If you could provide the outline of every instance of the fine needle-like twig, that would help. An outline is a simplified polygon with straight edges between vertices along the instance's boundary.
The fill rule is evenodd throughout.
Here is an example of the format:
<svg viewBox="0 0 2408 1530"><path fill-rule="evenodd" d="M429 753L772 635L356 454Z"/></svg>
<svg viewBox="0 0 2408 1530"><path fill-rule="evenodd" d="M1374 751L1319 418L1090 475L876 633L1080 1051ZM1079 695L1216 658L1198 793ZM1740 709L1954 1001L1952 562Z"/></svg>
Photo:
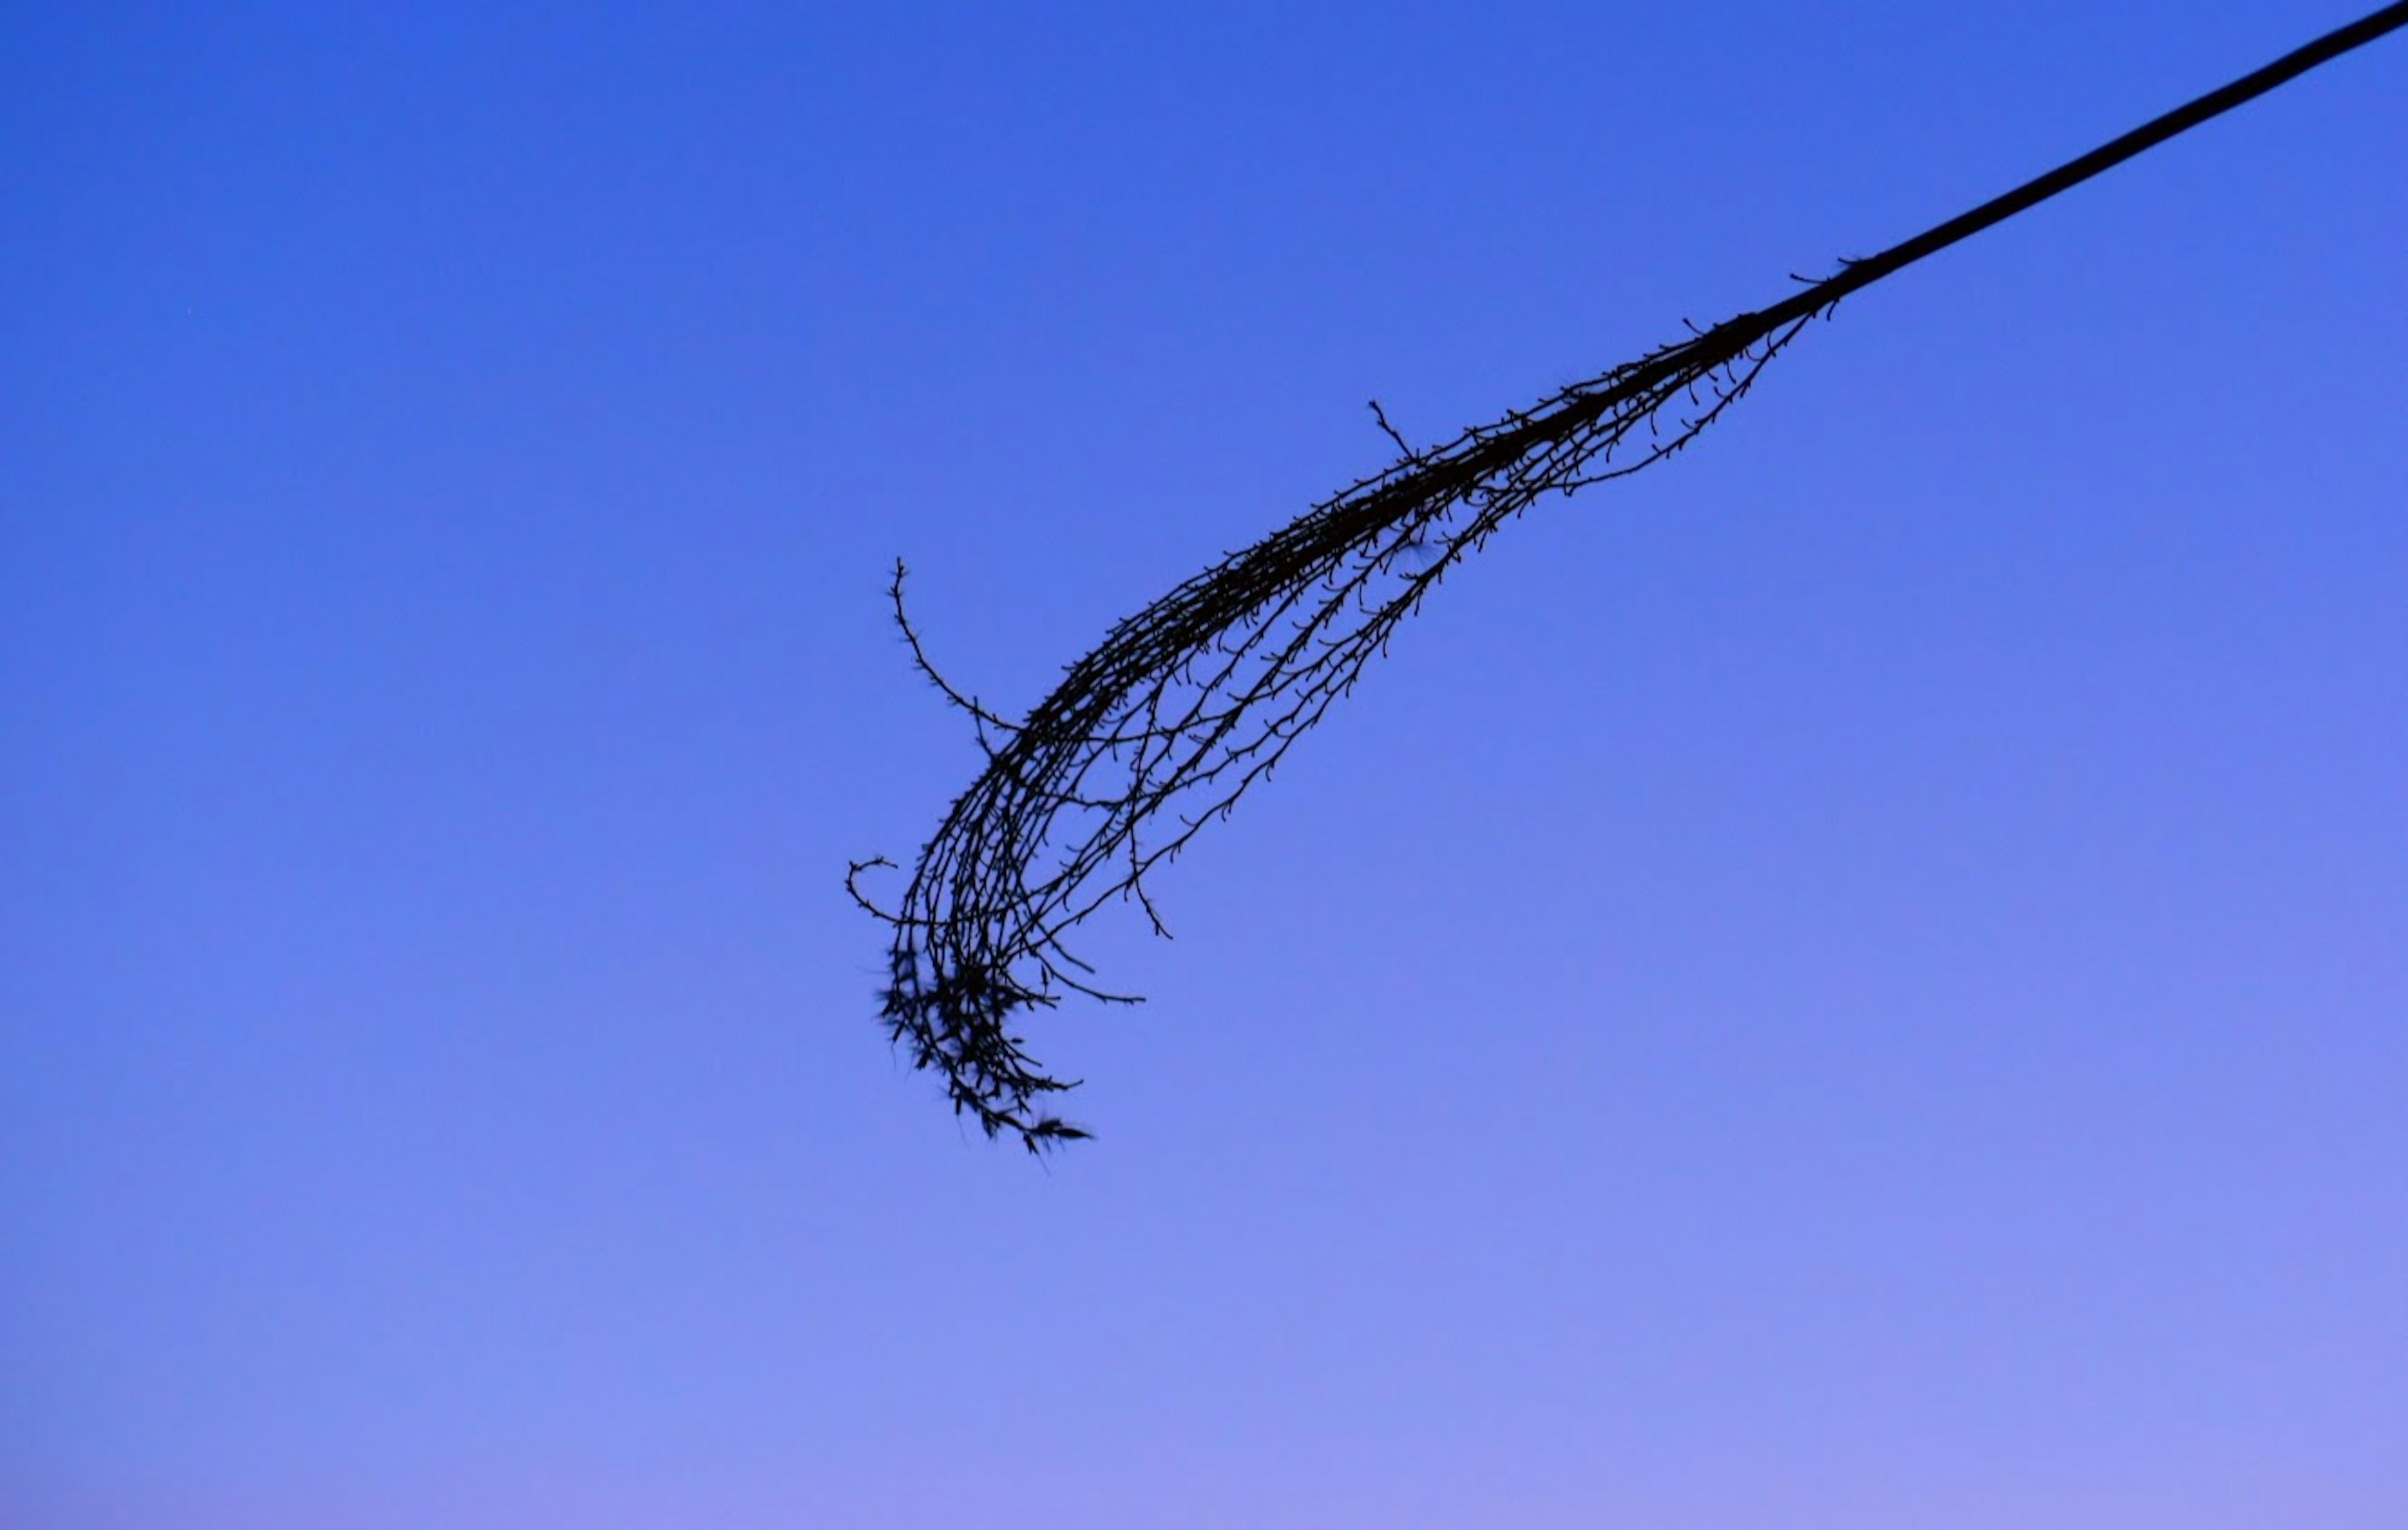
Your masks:
<svg viewBox="0 0 2408 1530"><path fill-rule="evenodd" d="M1845 297L2408 22L2408 0L2336 31L1989 202L1757 310L1739 315L1429 449L1413 449L1372 408L1400 455L1387 470L1356 482L1252 547L1226 556L1114 627L1029 714L1014 722L953 687L933 665L905 608L899 562L889 594L914 664L972 723L987 763L924 848L898 906L882 906L862 890L863 873L894 864L879 857L852 865L848 890L892 930L883 1022L915 1066L939 1071L956 1111L972 1115L989 1137L1010 1131L1031 1151L1089 1135L1044 1108L1045 1099L1072 1086L1041 1071L1013 1029L1019 1018L1073 993L1121 1004L1063 944L1068 931L1112 899L1133 900L1162 934L1144 879L1236 803L1355 683L1401 622L1455 565L1536 501L1635 473L1680 451L1746 393L1773 357Z"/></svg>

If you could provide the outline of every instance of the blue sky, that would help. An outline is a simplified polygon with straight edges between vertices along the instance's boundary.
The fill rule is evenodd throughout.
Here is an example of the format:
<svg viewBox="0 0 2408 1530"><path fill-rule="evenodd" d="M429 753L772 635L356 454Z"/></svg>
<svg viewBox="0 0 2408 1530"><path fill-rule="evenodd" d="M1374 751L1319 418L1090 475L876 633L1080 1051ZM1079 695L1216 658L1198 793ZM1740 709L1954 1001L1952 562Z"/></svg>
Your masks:
<svg viewBox="0 0 2408 1530"><path fill-rule="evenodd" d="M2393 1523L2408 1510L2408 705L2406 41L2394 37L1846 304L1681 461L1531 514L1446 585L1351 703L1156 887L1175 942L1107 916L1083 948L1144 1008L1064 1008L1030 1032L1098 1138L1039 1165L960 1126L874 1023L882 935L844 899L845 861L915 848L976 764L971 743L909 669L882 602L897 554L938 658L984 697L1025 707L1117 616L1386 459L1363 401L1436 439L1898 240L2352 17L2329 4L1763 6L18 7L0 31L0 1518L33 1530L479 1525L2067 1526Z"/></svg>

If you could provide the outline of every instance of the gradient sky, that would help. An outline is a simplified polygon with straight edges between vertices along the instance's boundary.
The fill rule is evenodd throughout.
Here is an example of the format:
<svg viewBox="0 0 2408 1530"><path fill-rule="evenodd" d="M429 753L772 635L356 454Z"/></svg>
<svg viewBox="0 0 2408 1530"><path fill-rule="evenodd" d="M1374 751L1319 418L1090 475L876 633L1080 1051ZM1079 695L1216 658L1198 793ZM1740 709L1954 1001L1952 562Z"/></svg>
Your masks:
<svg viewBox="0 0 2408 1530"><path fill-rule="evenodd" d="M1041 1165L964 1128L876 1027L882 933L845 902L845 861L916 848L976 763L970 740L910 671L882 601L898 553L938 657L990 701L1023 708L1117 616L1386 459L1365 399L1420 439L1447 436L1921 229L2354 16L2352 2L1727 3L1686 5L10 7L0 29L0 1519L14 1530L879 1526L2228 1527L2408 1523L2408 38L2394 37L1846 304L1678 463L1529 515L1449 583L1351 703L1155 888L1175 942L1108 915L1083 948L1142 1009L1064 1008L1029 1031L1097 1138Z"/></svg>

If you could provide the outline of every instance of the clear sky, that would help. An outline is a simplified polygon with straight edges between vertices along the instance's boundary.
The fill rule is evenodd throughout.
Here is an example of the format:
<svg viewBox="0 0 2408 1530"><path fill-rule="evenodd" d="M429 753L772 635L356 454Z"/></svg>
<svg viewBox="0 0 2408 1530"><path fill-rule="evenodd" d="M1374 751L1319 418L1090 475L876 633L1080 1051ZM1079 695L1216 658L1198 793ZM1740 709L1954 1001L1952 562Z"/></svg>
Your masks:
<svg viewBox="0 0 2408 1530"><path fill-rule="evenodd" d="M975 766L972 744L910 670L882 602L899 553L936 655L990 701L1023 708L1115 618L1387 458L1364 400L1424 440L1448 436L1918 230L2354 16L2364 0L1704 4L8 7L0 32L0 1519L13 1530L897 1526L2129 1527L2408 1523L2408 38L2394 37L1846 304L1681 461L1529 515L1459 575L1277 779L1155 886L1175 942L1108 914L1084 949L1142 1009L1064 1008L1028 1033L1098 1138L1040 1164L962 1127L874 1022L883 935L844 899L847 859L912 851Z"/></svg>

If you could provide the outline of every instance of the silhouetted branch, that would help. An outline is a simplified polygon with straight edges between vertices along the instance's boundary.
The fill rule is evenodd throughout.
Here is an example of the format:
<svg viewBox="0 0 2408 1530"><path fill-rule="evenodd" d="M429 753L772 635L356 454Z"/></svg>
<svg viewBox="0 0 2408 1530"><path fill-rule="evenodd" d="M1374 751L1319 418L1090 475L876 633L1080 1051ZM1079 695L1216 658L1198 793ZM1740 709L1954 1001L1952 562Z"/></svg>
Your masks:
<svg viewBox="0 0 2408 1530"><path fill-rule="evenodd" d="M1344 490L1255 545L1226 556L1113 628L1024 720L1014 723L952 685L931 662L908 612L899 561L889 594L915 665L972 724L988 763L924 847L898 905L882 907L862 890L864 873L894 865L882 857L852 865L846 883L855 901L892 928L883 1021L916 1066L940 1072L955 1111L971 1114L989 1136L1010 1130L1031 1151L1088 1134L1040 1108L1045 1098L1073 1086L1039 1070L1012 1026L1069 993L1120 1004L1135 998L1100 990L1063 937L1114 897L1137 902L1156 934L1168 933L1142 883L1274 768L1296 740L1345 694L1446 572L1538 500L1633 474L1680 452L1749 391L1767 364L1844 297L2408 21L2403 0L1879 255L1853 261L1765 310L1739 315L1428 450L1412 447L1373 402L1374 418L1399 452L1396 465Z"/></svg>

